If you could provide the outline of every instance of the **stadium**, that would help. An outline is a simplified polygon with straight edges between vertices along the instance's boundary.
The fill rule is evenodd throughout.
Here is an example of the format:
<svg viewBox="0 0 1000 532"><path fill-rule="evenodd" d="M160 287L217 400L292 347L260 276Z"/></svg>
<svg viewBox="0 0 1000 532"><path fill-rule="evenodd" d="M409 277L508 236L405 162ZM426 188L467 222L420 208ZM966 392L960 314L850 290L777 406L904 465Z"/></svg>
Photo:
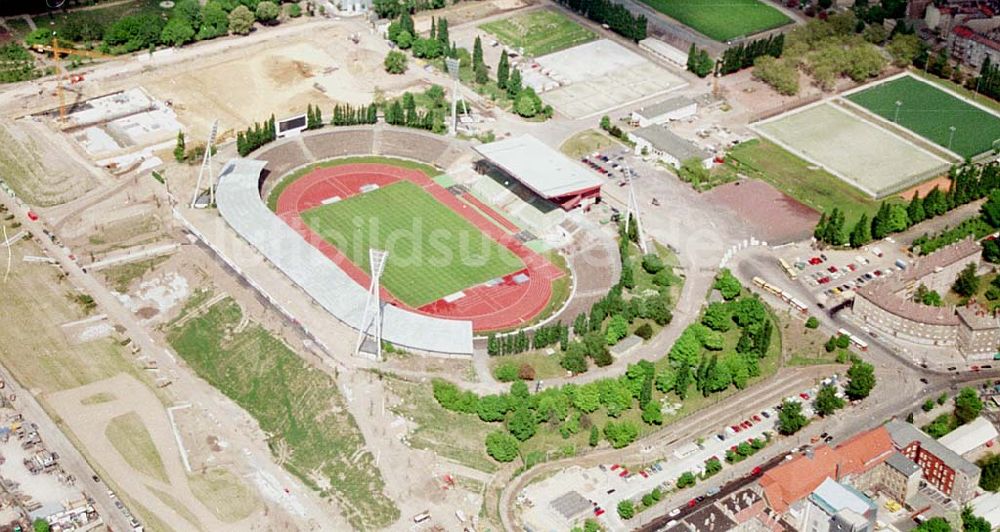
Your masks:
<svg viewBox="0 0 1000 532"><path fill-rule="evenodd" d="M526 136L470 148L466 144L421 132L385 127L367 127L315 132L280 141L225 165L216 192L218 211L228 227L328 313L353 329L364 328L371 276L369 249L389 251L380 282L382 340L396 346L433 353L472 354L474 336L493 331L517 329L557 317L571 309L572 290L555 290L554 286L572 286L571 266L557 264L522 218L505 215L492 199L456 182L443 168L500 172L522 193L532 190L530 201L547 205L542 219L563 221L567 210L599 201L601 182L557 152ZM513 165L510 154L530 149L538 171Z"/></svg>

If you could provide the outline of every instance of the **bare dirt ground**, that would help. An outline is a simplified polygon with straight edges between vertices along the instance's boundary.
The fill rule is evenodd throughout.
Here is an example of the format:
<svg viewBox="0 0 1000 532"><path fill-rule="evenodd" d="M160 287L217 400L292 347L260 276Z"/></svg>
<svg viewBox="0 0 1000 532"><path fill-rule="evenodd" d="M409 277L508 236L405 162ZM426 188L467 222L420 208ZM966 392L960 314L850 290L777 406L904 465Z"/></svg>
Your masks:
<svg viewBox="0 0 1000 532"><path fill-rule="evenodd" d="M817 212L782 193L770 185L760 180L739 180L734 182L719 186L706 193L706 197L711 201L733 210L740 219L744 220L753 227L756 238L771 243L777 244L800 240L809 236L819 217Z"/></svg>
<svg viewBox="0 0 1000 532"><path fill-rule="evenodd" d="M932 189L936 187L945 192L949 190L951 185L951 180L946 176L941 176L934 179L930 180L906 190L900 193L899 196L904 199L910 201L914 196L914 194L918 194L922 197L925 197Z"/></svg>
<svg viewBox="0 0 1000 532"><path fill-rule="evenodd" d="M216 530L225 525L192 493L178 447L166 412L159 400L145 385L129 376L121 375L55 394L49 397L49 403L105 471L118 480L120 486L132 497L138 499L163 522L176 524L179 529L188 528L180 524L185 523L198 530ZM136 413L151 437L166 473L166 481L139 473L129 463L129 459L119 453L106 436L105 429L113 418ZM81 400L99 393L114 393L120 399L94 404L84 405ZM247 519L236 525L245 529L253 528L254 520ZM168 493L168 497L159 496L156 491ZM148 459L148 457L136 457L132 459Z"/></svg>
<svg viewBox="0 0 1000 532"><path fill-rule="evenodd" d="M412 67L405 75L393 76L384 71L382 60L389 50L384 41L371 34L368 27L357 20L319 34L302 33L277 45L250 45L235 51L206 59L204 64L188 63L186 69L172 68L136 79L155 97L171 103L187 133L198 139L206 138L213 119L219 119L221 131L234 130L268 118L272 112L279 118L305 112L308 104L321 105L326 112L336 103L369 104L379 91L400 91L418 82L420 70ZM349 35L360 34L359 45L349 41Z"/></svg>

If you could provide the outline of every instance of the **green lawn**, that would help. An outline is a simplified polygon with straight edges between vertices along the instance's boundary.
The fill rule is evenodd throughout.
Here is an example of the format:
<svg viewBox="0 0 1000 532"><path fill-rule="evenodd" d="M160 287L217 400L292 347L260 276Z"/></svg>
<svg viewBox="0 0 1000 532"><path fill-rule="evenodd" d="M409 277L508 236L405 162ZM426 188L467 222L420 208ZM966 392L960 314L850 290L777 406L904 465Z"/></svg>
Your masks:
<svg viewBox="0 0 1000 532"><path fill-rule="evenodd" d="M484 24L480 28L496 37L507 46L523 49L524 55L536 57L548 54L594 40L597 35L557 11L539 10Z"/></svg>
<svg viewBox="0 0 1000 532"><path fill-rule="evenodd" d="M910 130L923 137L964 157L969 158L991 150L994 142L1000 138L1000 118L949 94L925 82L909 77L905 77L876 85L868 89L849 95L847 99L890 121L897 121L896 113L898 108L898 125ZM950 127L955 127L953 138ZM897 108L896 102L902 102Z"/></svg>
<svg viewBox="0 0 1000 532"><path fill-rule="evenodd" d="M864 212L871 216L878 210L879 203L871 199L868 195L822 169L813 169L811 164L771 142L764 139L755 139L738 145L728 153L726 164L733 171L764 180L779 190L804 204L820 212L830 212L836 206L845 213L849 228Z"/></svg>
<svg viewBox="0 0 1000 532"><path fill-rule="evenodd" d="M718 41L725 41L735 38L750 35L785 25L792 21L779 10L756 0L729 0L723 4L717 0L641 0L652 8L692 28L708 37Z"/></svg>
<svg viewBox="0 0 1000 532"><path fill-rule="evenodd" d="M66 31L67 23L92 28L92 32L99 35L115 22L127 16L144 15L154 15L158 16L169 15L173 10L161 8L159 0L132 0L123 2L105 2L111 5L89 9L57 13L39 14L32 17L37 27L47 27L55 31L59 35L72 35L73 31Z"/></svg>
<svg viewBox="0 0 1000 532"><path fill-rule="evenodd" d="M240 308L232 299L225 299L209 308L206 313L179 326L173 325L168 329L167 338L173 348L197 374L228 396L255 418L269 439L269 446L285 468L326 497L333 496L354 529L371 530L390 526L399 516L399 509L383 492L384 482L371 453L365 450L365 442L334 381L328 374L309 365L287 346L258 324L252 323L238 332L233 332L244 318Z"/></svg>
<svg viewBox="0 0 1000 532"><path fill-rule="evenodd" d="M374 191L354 196L337 203L314 208L302 213L303 220L323 238L334 245L356 265L368 272L370 248L386 249L390 253L382 278L384 286L396 297L411 307L419 307L448 295L523 268L521 260L508 249L488 237L463 217L438 201L422 188L410 182L400 181Z"/></svg>

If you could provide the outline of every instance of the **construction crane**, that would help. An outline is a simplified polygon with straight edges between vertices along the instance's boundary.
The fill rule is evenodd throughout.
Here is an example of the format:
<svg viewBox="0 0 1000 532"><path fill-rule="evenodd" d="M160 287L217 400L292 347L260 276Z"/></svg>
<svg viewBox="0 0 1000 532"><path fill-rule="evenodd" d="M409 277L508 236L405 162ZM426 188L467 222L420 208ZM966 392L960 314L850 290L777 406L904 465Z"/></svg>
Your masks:
<svg viewBox="0 0 1000 532"><path fill-rule="evenodd" d="M60 122L65 122L66 118L66 110L64 90L64 85L66 76L66 72L59 57L73 55L95 58L109 58L109 55L98 52L61 47L58 42L58 39L54 37L51 45L43 45L37 44L32 47L36 52L43 53L51 53L59 76L56 90L59 101L59 114ZM72 83L83 81L83 76L73 76L70 81Z"/></svg>

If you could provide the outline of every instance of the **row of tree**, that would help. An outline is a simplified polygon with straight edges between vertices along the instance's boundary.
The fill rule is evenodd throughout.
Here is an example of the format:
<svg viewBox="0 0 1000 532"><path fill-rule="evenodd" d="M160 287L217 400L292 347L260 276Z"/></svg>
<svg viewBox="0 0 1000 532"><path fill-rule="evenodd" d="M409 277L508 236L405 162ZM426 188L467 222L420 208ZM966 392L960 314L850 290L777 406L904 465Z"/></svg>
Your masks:
<svg viewBox="0 0 1000 532"><path fill-rule="evenodd" d="M207 40L233 33L244 35L250 32L255 22L274 24L281 14L281 8L277 2L269 0L209 0L203 7L198 0L177 0L168 17L147 14L129 15L119 18L107 25L99 15L82 12L74 13L59 30L59 40L66 42L90 43L100 41L103 52L116 54L155 48L159 45L178 46L194 41ZM25 37L28 44L49 44L54 34L50 28L39 28ZM291 4L288 10L289 16L296 17L303 13L297 4Z"/></svg>
<svg viewBox="0 0 1000 532"><path fill-rule="evenodd" d="M312 130L322 128L324 124L321 109L318 105L314 106L308 103L306 117L306 130ZM336 116L336 107L335 109L335 118Z"/></svg>
<svg viewBox="0 0 1000 532"><path fill-rule="evenodd" d="M373 103L368 105L354 106L348 104L340 105L335 105L331 124L335 126L345 126L369 124L375 124L378 120L378 110L376 104Z"/></svg>
<svg viewBox="0 0 1000 532"><path fill-rule="evenodd" d="M608 0L556 0L561 4L578 13L600 24L607 24L610 29L623 36L636 42L643 40L647 37L647 18L642 14L634 15L622 5Z"/></svg>
<svg viewBox="0 0 1000 532"><path fill-rule="evenodd" d="M693 73L702 78L707 76L712 73L715 66L715 62L710 56L707 50L698 48L693 42L689 49L686 67L688 71Z"/></svg>
<svg viewBox="0 0 1000 532"><path fill-rule="evenodd" d="M829 245L859 247L897 232L903 231L915 224L941 215L957 207L983 198L1000 188L1000 167L996 162L983 166L968 164L952 168L949 177L952 184L946 193L936 186L923 197L916 193L908 204L883 202L875 215L870 219L864 213L848 232L844 213L836 207L828 214L824 211L814 230L814 238ZM1000 225L1000 213L998 213L996 223Z"/></svg>
<svg viewBox="0 0 1000 532"><path fill-rule="evenodd" d="M552 325L541 326L534 330L530 335L523 330L503 335L490 334L487 341L487 352L489 356L502 356L516 354L531 350L542 349L559 343L564 352L569 345L569 327L558 322Z"/></svg>
<svg viewBox="0 0 1000 532"><path fill-rule="evenodd" d="M275 119L273 115L262 124L258 122L244 131L237 132L237 150L240 156L245 156L266 144L273 141L277 138L276 133Z"/></svg>
<svg viewBox="0 0 1000 532"><path fill-rule="evenodd" d="M726 75L753 66L755 60L759 57L766 55L776 58L781 57L784 47L785 34L779 33L772 36L741 43L726 49L721 57L719 65L719 74Z"/></svg>

